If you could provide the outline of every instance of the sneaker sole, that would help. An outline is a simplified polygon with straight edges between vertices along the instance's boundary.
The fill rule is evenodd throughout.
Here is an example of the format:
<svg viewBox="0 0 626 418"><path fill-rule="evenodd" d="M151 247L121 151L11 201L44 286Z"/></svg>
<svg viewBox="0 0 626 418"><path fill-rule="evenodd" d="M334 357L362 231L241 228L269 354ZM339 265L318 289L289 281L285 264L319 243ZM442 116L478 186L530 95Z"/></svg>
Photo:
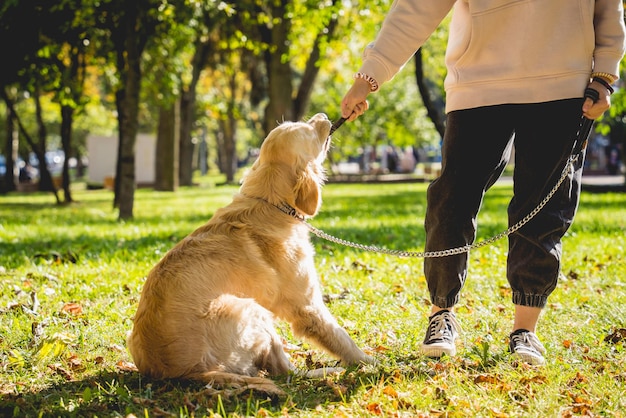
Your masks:
<svg viewBox="0 0 626 418"><path fill-rule="evenodd" d="M456 355L456 348L450 348L434 347L426 345L422 345L420 349L420 353L426 357L437 358L441 358L443 355L454 356Z"/></svg>
<svg viewBox="0 0 626 418"><path fill-rule="evenodd" d="M539 366L541 366L545 364L545 360L543 357L539 357L527 354L517 353L517 352L511 354L512 358L517 359L515 360L520 360L530 365Z"/></svg>

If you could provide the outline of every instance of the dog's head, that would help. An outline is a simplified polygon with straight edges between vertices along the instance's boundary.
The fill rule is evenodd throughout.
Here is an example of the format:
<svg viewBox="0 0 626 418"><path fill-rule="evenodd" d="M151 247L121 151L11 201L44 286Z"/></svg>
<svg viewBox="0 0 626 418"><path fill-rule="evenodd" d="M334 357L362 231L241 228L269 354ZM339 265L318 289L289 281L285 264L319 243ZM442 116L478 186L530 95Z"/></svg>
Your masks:
<svg viewBox="0 0 626 418"><path fill-rule="evenodd" d="M325 179L325 173L322 165L330 145L330 134L331 123L325 114L320 113L314 116L306 122L284 122L270 132L261 147L259 157L244 179L242 186L242 193L250 196L263 198L274 204L286 203L292 206L302 214L308 216L315 216L321 204L321 187Z"/></svg>

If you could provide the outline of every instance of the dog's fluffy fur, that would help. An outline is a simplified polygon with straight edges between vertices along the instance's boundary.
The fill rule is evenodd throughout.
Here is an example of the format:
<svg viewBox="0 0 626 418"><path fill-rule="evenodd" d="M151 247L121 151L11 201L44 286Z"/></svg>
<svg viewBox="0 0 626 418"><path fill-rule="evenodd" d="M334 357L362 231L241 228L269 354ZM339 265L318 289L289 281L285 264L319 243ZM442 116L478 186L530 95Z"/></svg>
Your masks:
<svg viewBox="0 0 626 418"><path fill-rule="evenodd" d="M286 204L296 209L300 216L313 217L321 206L321 187L325 179L322 164L329 147L331 124L325 114L317 114L307 122L285 122L271 132L262 145L259 157L245 177L239 192L228 206L218 210L210 221L177 244L149 273L140 300L128 346L139 372L155 378L188 378L208 383L233 384L264 388L272 381L259 376L261 371L274 375L284 374L293 368L273 324L275 317L289 321L295 335L307 338L347 364L373 361L361 351L324 305L314 264L308 229L302 222L274 207Z"/></svg>

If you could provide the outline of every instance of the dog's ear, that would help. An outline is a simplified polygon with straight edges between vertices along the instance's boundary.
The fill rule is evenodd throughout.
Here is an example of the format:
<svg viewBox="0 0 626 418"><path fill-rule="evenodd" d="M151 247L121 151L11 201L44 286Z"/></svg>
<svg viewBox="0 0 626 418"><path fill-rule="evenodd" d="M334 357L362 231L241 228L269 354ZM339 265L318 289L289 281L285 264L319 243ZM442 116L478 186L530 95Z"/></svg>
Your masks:
<svg viewBox="0 0 626 418"><path fill-rule="evenodd" d="M308 168L302 171L298 177L294 187L295 207L298 211L308 216L315 216L321 205L321 187L319 178L309 166Z"/></svg>

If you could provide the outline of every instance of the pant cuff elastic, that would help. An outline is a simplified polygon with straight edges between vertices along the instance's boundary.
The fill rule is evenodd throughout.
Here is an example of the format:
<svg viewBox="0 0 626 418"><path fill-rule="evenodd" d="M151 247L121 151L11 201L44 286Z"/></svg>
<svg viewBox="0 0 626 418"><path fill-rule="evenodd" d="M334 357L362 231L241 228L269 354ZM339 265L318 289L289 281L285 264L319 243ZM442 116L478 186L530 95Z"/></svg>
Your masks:
<svg viewBox="0 0 626 418"><path fill-rule="evenodd" d="M458 303L459 297L460 296L457 296L453 298L435 297L431 297L431 302L436 306L440 308L448 309L453 307Z"/></svg>
<svg viewBox="0 0 626 418"><path fill-rule="evenodd" d="M548 297L545 295L528 294L524 294L520 292L513 292L512 296L512 300L513 304L518 305L530 307L534 307L543 308L546 306Z"/></svg>

